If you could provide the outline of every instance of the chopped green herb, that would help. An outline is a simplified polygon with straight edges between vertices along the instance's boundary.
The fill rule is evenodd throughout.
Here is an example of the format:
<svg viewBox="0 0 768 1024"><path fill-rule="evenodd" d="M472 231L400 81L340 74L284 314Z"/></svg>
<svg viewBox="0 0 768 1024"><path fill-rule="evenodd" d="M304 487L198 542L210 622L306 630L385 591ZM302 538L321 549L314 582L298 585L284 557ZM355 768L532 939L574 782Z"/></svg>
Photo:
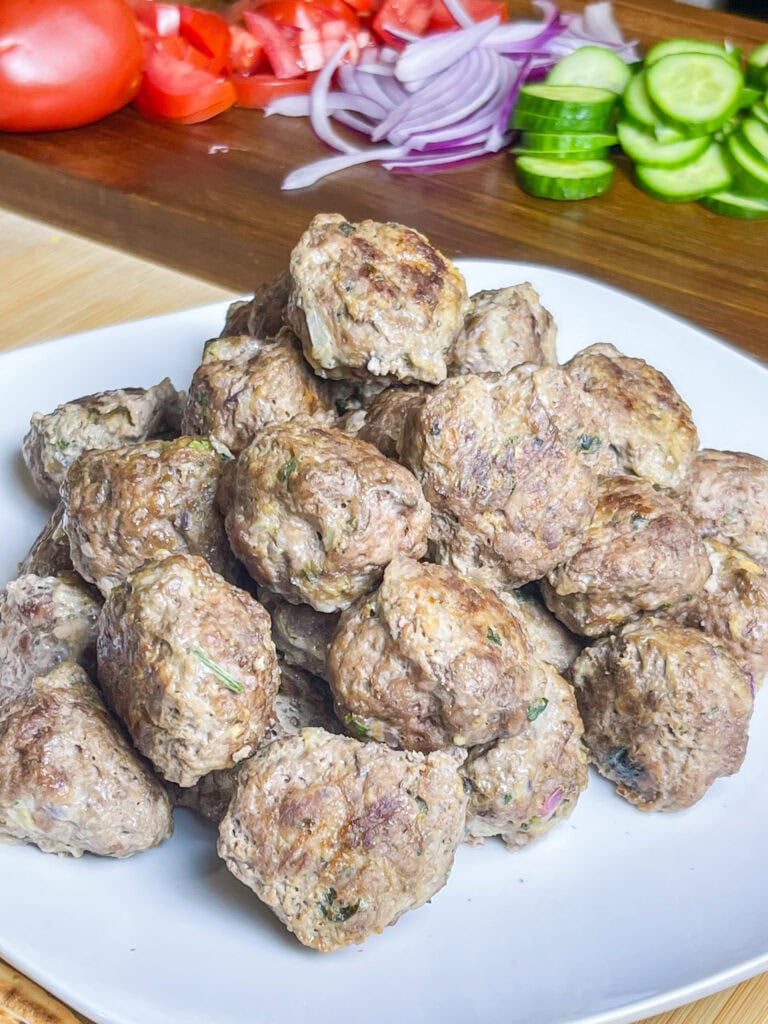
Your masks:
<svg viewBox="0 0 768 1024"><path fill-rule="evenodd" d="M474 788L471 782L467 777L463 777L462 780L463 789L466 794L472 794Z"/></svg>
<svg viewBox="0 0 768 1024"><path fill-rule="evenodd" d="M333 923L342 923L347 921L357 912L360 906L360 901L353 904L345 905L340 905L336 903L337 899L337 891L331 886L318 904L322 914L329 921Z"/></svg>
<svg viewBox="0 0 768 1024"><path fill-rule="evenodd" d="M414 798L416 803L418 806L421 813L425 815L429 813L429 807L427 802L420 796L416 795Z"/></svg>
<svg viewBox="0 0 768 1024"><path fill-rule="evenodd" d="M314 563L310 563L307 567L302 570L300 574L305 581L311 585L313 585L317 583L320 577L320 568Z"/></svg>
<svg viewBox="0 0 768 1024"><path fill-rule="evenodd" d="M203 407L208 407L209 403L208 397L206 393L202 391L195 392L195 400L199 405Z"/></svg>
<svg viewBox="0 0 768 1024"><path fill-rule="evenodd" d="M531 722L538 718L548 705L549 701L546 697L541 697L527 708L527 720Z"/></svg>
<svg viewBox="0 0 768 1024"><path fill-rule="evenodd" d="M278 471L277 476L277 480L285 485L290 490L290 478L296 471L298 467L297 461L292 455L281 467Z"/></svg>
<svg viewBox="0 0 768 1024"><path fill-rule="evenodd" d="M339 225L339 229L341 233L348 237L354 234L355 229L353 224L349 222L345 221Z"/></svg>
<svg viewBox="0 0 768 1024"><path fill-rule="evenodd" d="M631 514L630 520L631 526L636 529L643 527L644 525L648 523L648 517L640 513L635 512Z"/></svg>
<svg viewBox="0 0 768 1024"><path fill-rule="evenodd" d="M502 647L503 643L500 633L492 626L488 626L487 631L487 638L490 642L499 647Z"/></svg>
<svg viewBox="0 0 768 1024"><path fill-rule="evenodd" d="M229 689L233 692L238 693L244 692L243 684L236 679L221 666L202 651L196 648L192 648L188 651L194 656L218 678Z"/></svg>
<svg viewBox="0 0 768 1024"><path fill-rule="evenodd" d="M512 802L513 799L513 795L509 793L505 793L503 799L505 805L507 805Z"/></svg>
<svg viewBox="0 0 768 1024"><path fill-rule="evenodd" d="M618 781L633 788L637 786L638 781L644 770L642 766L632 761L628 754L627 746L618 746L610 749L606 756L607 767L613 772Z"/></svg>
<svg viewBox="0 0 768 1024"><path fill-rule="evenodd" d="M371 735L371 729L362 721L356 716L348 712L344 717L344 723L360 735L366 737Z"/></svg>
<svg viewBox="0 0 768 1024"><path fill-rule="evenodd" d="M208 440L200 438L195 438L187 443L186 447L198 450L209 451L213 451L213 445Z"/></svg>
<svg viewBox="0 0 768 1024"><path fill-rule="evenodd" d="M437 423L433 423L430 427L429 432L431 436L439 436L441 433L441 426Z"/></svg>
<svg viewBox="0 0 768 1024"><path fill-rule="evenodd" d="M598 436L586 434L581 434L577 439L577 448L584 453L592 453L598 450L602 447L602 439Z"/></svg>
<svg viewBox="0 0 768 1024"><path fill-rule="evenodd" d="M507 438L507 443L513 446L518 444L520 440L520 434L514 434Z"/></svg>
<svg viewBox="0 0 768 1024"><path fill-rule="evenodd" d="M64 439L59 439L57 443L59 450L63 452L67 450L71 446L71 442Z"/></svg>
<svg viewBox="0 0 768 1024"><path fill-rule="evenodd" d="M681 600L686 602L689 601L693 600L694 594L692 593L686 593Z"/></svg>

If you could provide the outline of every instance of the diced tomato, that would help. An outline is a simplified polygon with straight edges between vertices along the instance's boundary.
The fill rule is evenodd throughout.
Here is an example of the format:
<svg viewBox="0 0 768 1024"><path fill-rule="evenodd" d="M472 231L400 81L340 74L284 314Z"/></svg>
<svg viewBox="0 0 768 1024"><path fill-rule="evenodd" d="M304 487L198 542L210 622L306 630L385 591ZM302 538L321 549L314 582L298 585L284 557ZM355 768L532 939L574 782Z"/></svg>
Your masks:
<svg viewBox="0 0 768 1024"><path fill-rule="evenodd" d="M181 19L179 5L174 4L154 2L154 0L130 0L130 5L139 23L147 28L157 36L164 38L178 35L180 28Z"/></svg>
<svg viewBox="0 0 768 1024"><path fill-rule="evenodd" d="M433 0L385 0L374 17L373 27L378 37L388 45L398 48L403 48L405 43L402 38L387 30L403 29L408 34L422 35L427 28L432 12Z"/></svg>
<svg viewBox="0 0 768 1024"><path fill-rule="evenodd" d="M229 28L226 21L219 14L185 5L179 5L180 21L179 32L182 37L211 60L211 71L218 73L227 65L230 41Z"/></svg>
<svg viewBox="0 0 768 1024"><path fill-rule="evenodd" d="M230 37L230 51L229 66L233 73L245 75L253 74L261 68L265 61L263 48L258 40L247 30L237 25L229 25Z"/></svg>
<svg viewBox="0 0 768 1024"><path fill-rule="evenodd" d="M344 21L350 30L357 32L360 28L360 20L357 14L345 0L315 0L313 5L317 10L321 10L331 19Z"/></svg>
<svg viewBox="0 0 768 1024"><path fill-rule="evenodd" d="M243 16L248 29L261 44L276 77L280 79L294 78L304 74L305 69L301 63L298 42L298 31L291 26L276 23L270 18L256 12L246 11Z"/></svg>
<svg viewBox="0 0 768 1024"><path fill-rule="evenodd" d="M349 6L361 15L365 15L371 13L375 5L374 0L347 0Z"/></svg>
<svg viewBox="0 0 768 1024"><path fill-rule="evenodd" d="M267 2L260 4L254 13L270 18L277 23L291 26L298 29L309 29L316 28L328 18L328 14L314 4L303 0L267 0Z"/></svg>
<svg viewBox="0 0 768 1024"><path fill-rule="evenodd" d="M253 108L264 108L274 99L284 96L299 95L310 92L315 76L306 76L301 78L285 79L278 79L275 75L258 74L250 76L232 75L231 79L237 93L237 103L241 106Z"/></svg>
<svg viewBox="0 0 768 1024"><path fill-rule="evenodd" d="M506 4L501 0L462 0L462 5L473 20L481 21L497 15L503 21L508 21L508 14ZM433 0L432 14L428 26L428 32L440 32L460 27L457 23L442 0Z"/></svg>
<svg viewBox="0 0 768 1024"><path fill-rule="evenodd" d="M226 79L195 67L164 52L157 50L149 53L141 88L134 102L141 112L152 117L175 120L184 123L195 123L209 118L232 106L237 97L235 87Z"/></svg>

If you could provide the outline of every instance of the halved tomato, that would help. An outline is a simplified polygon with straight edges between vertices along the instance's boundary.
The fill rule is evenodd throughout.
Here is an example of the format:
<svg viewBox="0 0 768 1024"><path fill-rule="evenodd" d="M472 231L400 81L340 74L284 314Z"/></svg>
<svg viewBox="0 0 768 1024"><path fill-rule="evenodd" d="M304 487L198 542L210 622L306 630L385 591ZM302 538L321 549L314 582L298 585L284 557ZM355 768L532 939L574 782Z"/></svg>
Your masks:
<svg viewBox="0 0 768 1024"><path fill-rule="evenodd" d="M196 123L210 118L232 106L237 98L236 90L231 82L208 71L194 67L188 63L159 50L148 52L144 76L140 90L134 101L140 111L149 116L162 119L169 119L185 123Z"/></svg>
<svg viewBox="0 0 768 1024"><path fill-rule="evenodd" d="M306 76L302 78L280 79L273 75L260 74L250 76L240 75L232 75L231 79L237 93L237 102L240 106L252 108L264 108L273 100L279 97L297 95L308 93L311 89L315 76Z"/></svg>

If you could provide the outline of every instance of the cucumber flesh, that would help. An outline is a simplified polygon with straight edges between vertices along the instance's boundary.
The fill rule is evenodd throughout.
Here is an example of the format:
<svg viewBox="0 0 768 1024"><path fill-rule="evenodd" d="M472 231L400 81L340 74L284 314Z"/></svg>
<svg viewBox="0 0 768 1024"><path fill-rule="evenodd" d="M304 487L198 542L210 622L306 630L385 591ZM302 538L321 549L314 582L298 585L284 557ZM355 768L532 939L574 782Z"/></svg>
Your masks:
<svg viewBox="0 0 768 1024"><path fill-rule="evenodd" d="M618 140L616 135L607 133L569 132L554 132L548 133L531 131L523 134L521 144L523 148L556 154L566 152L572 153L583 152L588 152L598 148L607 148L616 144Z"/></svg>
<svg viewBox="0 0 768 1024"><path fill-rule="evenodd" d="M768 107L760 101L752 105L750 110L750 114L768 126Z"/></svg>
<svg viewBox="0 0 768 1024"><path fill-rule="evenodd" d="M743 219L759 219L768 218L768 200L747 196L728 190L724 190L702 198L701 204L715 213Z"/></svg>
<svg viewBox="0 0 768 1024"><path fill-rule="evenodd" d="M721 148L717 143L711 143L702 155L684 166L676 168L657 168L637 165L636 170L637 179L643 188L655 197L670 201L691 201L713 193L727 189L731 182L732 175Z"/></svg>
<svg viewBox="0 0 768 1024"><path fill-rule="evenodd" d="M608 90L587 86L558 86L545 84L525 85L520 91L515 109L514 124L519 127L535 129L540 122L543 130L558 131L605 131L609 126L617 99L617 95Z"/></svg>
<svg viewBox="0 0 768 1024"><path fill-rule="evenodd" d="M701 53L717 55L730 60L738 65L741 50L729 50L723 45L709 41L705 41L687 38L673 38L658 43L651 47L646 56L645 62L647 67L672 54L689 53Z"/></svg>
<svg viewBox="0 0 768 1024"><path fill-rule="evenodd" d="M654 109L647 91L645 83L645 73L642 71L630 80L623 96L623 103L626 113L635 121L650 128L654 128L659 120L657 113Z"/></svg>
<svg viewBox="0 0 768 1024"><path fill-rule="evenodd" d="M746 76L747 84L755 88L763 90L768 89L768 42L757 47L750 55L747 64Z"/></svg>
<svg viewBox="0 0 768 1024"><path fill-rule="evenodd" d="M743 122L740 130L743 137L746 142L764 162L768 163L768 126L757 119L748 117Z"/></svg>
<svg viewBox="0 0 768 1024"><path fill-rule="evenodd" d="M684 130L691 127L706 131L714 131L727 121L738 108L743 85L743 77L739 68L723 57L710 54L684 53L665 56L646 70L646 86L649 98L665 119Z"/></svg>
<svg viewBox="0 0 768 1024"><path fill-rule="evenodd" d="M745 109L749 108L762 97L762 90L746 86L742 89L742 93L739 102L739 109Z"/></svg>
<svg viewBox="0 0 768 1024"><path fill-rule="evenodd" d="M748 195L768 199L768 162L760 158L743 140L737 133L728 137L727 144L729 153L736 167L735 179L739 190Z"/></svg>
<svg viewBox="0 0 768 1024"><path fill-rule="evenodd" d="M601 195L610 187L615 167L607 160L581 160L567 161L549 158L545 159L529 156L521 156L517 161L517 172L521 187L530 194L538 197L559 200L578 200Z"/></svg>
<svg viewBox="0 0 768 1024"><path fill-rule="evenodd" d="M528 156L546 159L574 161L606 159L609 155L609 148L602 147L589 150L569 151L553 151L536 149L523 146L509 150L515 154L521 156Z"/></svg>
<svg viewBox="0 0 768 1024"><path fill-rule="evenodd" d="M631 72L627 64L611 49L594 45L587 45L579 48L562 59L550 72L546 80L547 84L556 85L584 85L597 87L609 90L619 95L623 93L631 76Z"/></svg>
<svg viewBox="0 0 768 1024"><path fill-rule="evenodd" d="M670 143L659 142L654 135L629 122L619 122L617 129L619 140L623 150L633 161L653 167L679 167L697 158L708 148L710 141L707 136Z"/></svg>

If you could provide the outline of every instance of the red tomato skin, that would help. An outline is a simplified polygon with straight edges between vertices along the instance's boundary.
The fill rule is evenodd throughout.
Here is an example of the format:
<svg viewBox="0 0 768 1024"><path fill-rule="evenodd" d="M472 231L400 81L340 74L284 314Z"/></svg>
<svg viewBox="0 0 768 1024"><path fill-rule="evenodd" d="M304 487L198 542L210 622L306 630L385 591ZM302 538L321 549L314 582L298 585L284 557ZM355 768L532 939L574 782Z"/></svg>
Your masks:
<svg viewBox="0 0 768 1024"><path fill-rule="evenodd" d="M311 90L315 75L302 78L280 79L273 75L259 74L250 76L240 75L232 75L231 80L237 92L237 105L244 107L261 109L265 107L274 99L285 96L299 95L307 93Z"/></svg>
<svg viewBox="0 0 768 1024"><path fill-rule="evenodd" d="M395 35L387 30L403 28L408 34L421 35L426 31L432 13L433 3L422 0L386 0L378 10L373 21L373 27L376 34L384 43L401 50L406 42L399 36Z"/></svg>
<svg viewBox="0 0 768 1024"><path fill-rule="evenodd" d="M181 5L179 9L180 15L180 33L191 45L210 58L212 72L219 73L227 66L230 46L230 37L228 24L222 16L213 12L195 8L187 5Z"/></svg>
<svg viewBox="0 0 768 1024"><path fill-rule="evenodd" d="M508 21L508 14L505 3L501 0L463 0L463 5L468 14L476 21L482 21L494 16L499 16L502 22ZM428 32L440 32L460 27L446 7L442 0L435 0L428 28Z"/></svg>
<svg viewBox="0 0 768 1024"><path fill-rule="evenodd" d="M100 119L127 104L139 89L144 58L144 48L131 10L123 0L1 0L0 5L0 130L19 132L53 130L77 127Z"/></svg>
<svg viewBox="0 0 768 1024"><path fill-rule="evenodd" d="M210 118L232 106L238 96L231 81L198 68L165 52L157 50L147 54L147 64L141 88L134 101L137 108L147 116L186 123L196 123Z"/></svg>

